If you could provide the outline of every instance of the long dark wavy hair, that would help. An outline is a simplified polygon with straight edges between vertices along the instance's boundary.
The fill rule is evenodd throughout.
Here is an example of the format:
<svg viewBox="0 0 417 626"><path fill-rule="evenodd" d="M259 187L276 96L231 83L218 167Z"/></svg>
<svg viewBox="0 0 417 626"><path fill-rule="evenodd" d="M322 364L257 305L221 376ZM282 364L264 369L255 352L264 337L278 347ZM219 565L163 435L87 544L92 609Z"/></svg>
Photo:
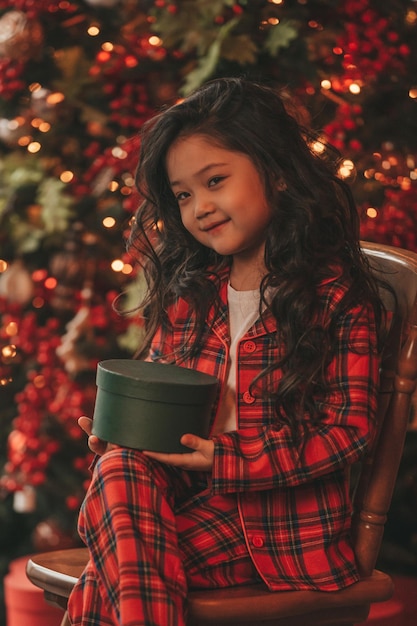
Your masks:
<svg viewBox="0 0 417 626"><path fill-rule="evenodd" d="M350 188L337 174L338 160L321 157L311 149L312 134L289 113L277 90L239 78L224 78L209 82L183 101L166 109L145 124L142 134L140 159L137 171L137 186L144 200L137 212L128 245L143 266L148 289L141 307L145 320L146 336L137 358L144 357L157 327L169 325L166 309L180 296L187 300L195 312L195 324L187 341L186 353L189 358L198 354L207 331L207 315L212 306L218 306L220 276L231 264L232 259L220 255L196 241L183 226L178 205L168 181L165 162L168 149L178 137L201 134L222 147L248 155L260 174L273 214L266 236L265 255L266 276L262 279L260 314L265 307L271 311L277 321L276 342L283 348L279 361L272 366L284 372L277 388L268 390L274 395L277 414L295 424L308 412L312 418L315 414L314 397L324 384L324 372L332 357L337 322L343 312L359 303L373 306L378 326L384 314L377 288L359 244L359 218ZM350 285L327 324L317 320L319 306L317 289L320 282L334 273L336 266L341 274L340 280ZM265 371L258 378L268 378L269 371Z"/></svg>

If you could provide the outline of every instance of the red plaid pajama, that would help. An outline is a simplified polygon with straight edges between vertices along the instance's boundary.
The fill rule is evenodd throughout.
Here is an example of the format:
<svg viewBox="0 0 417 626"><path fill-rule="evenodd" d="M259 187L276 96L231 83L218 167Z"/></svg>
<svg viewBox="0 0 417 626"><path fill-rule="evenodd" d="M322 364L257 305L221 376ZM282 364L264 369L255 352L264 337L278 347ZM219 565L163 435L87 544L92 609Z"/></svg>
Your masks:
<svg viewBox="0 0 417 626"><path fill-rule="evenodd" d="M128 449L115 449L100 458L94 472L93 480L80 513L79 526L80 535L90 549L92 558L70 598L69 611L71 623L80 626L92 626L122 624L126 626L183 626L186 608L187 587L220 587L251 582L258 579L256 571L249 556L241 526L235 496L212 495L206 485L203 475L170 468L154 462L137 451Z"/></svg>
<svg viewBox="0 0 417 626"><path fill-rule="evenodd" d="M338 317L333 360L326 371L326 390L315 398L320 418L299 424L303 445L297 448L287 422L277 417L272 399L260 389L250 390L254 376L277 361L279 351L275 339L276 322L269 311L240 340L237 350L236 394L237 431L214 435L214 462L210 477L179 471L153 462L134 450L116 450L99 459L80 517L80 533L89 548L91 561L70 600L69 610L72 623L78 626L183 626L187 585L215 587L247 583L261 578L269 589L316 589L331 591L350 585L359 578L350 539L349 466L361 459L374 434L378 362L375 328L371 309L359 307ZM187 345L189 329L193 327L193 313L185 300L179 299L168 312L172 326L157 331L150 351L150 359L176 363L226 379L230 342L228 324L226 275L221 286L222 306L210 314L201 353L191 361L180 358ZM320 316L327 320L348 287L333 277L320 285ZM274 384L279 382L280 372L274 372Z"/></svg>

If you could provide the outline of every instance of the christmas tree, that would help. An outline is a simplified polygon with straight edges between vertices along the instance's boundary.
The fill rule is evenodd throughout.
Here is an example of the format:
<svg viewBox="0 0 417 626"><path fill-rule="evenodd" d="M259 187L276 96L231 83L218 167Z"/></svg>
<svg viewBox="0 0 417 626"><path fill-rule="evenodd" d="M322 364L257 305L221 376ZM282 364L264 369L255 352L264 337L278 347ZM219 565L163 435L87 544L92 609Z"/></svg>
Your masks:
<svg viewBox="0 0 417 626"><path fill-rule="evenodd" d="M287 88L289 106L296 101L304 122L316 130L315 150L322 151L329 142L341 152L339 175L351 181L362 222L362 238L417 250L417 1L405 0L223 0L0 0L0 499L1 543L0 572L6 573L9 560L25 552L76 543L76 515L89 479L90 452L76 419L82 414L91 415L95 393L95 370L98 360L132 355L140 343L140 324L135 315L119 314L133 309L139 297L140 278L123 245L129 222L140 200L135 190L134 179L141 124L162 107L173 103L212 77L240 75Z"/></svg>

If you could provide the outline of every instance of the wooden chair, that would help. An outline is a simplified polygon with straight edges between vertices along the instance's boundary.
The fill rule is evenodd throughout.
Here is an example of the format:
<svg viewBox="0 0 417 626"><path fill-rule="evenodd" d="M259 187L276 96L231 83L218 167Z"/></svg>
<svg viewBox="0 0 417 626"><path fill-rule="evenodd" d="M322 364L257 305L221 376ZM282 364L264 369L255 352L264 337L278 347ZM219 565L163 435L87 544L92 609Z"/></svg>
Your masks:
<svg viewBox="0 0 417 626"><path fill-rule="evenodd" d="M269 592L260 585L256 585L218 590L190 591L188 598L189 615L188 626L216 625L285 626L298 626L353 625L366 619L372 603L388 600L393 592L393 584L389 575L375 569L387 513L391 500L410 416L410 405L417 378L417 254L388 246L364 242L362 246L373 270L392 286L395 296L387 290L381 291L388 309L394 313L390 318L390 327L382 358L378 416L380 425L379 436L373 450L361 467L354 495L354 514L352 520L352 533L356 558L361 577L360 581L345 589L334 592L300 591ZM32 582L43 589L47 601L65 608L68 597L87 560L87 550L82 548L45 553L34 556L27 563L27 575Z"/></svg>

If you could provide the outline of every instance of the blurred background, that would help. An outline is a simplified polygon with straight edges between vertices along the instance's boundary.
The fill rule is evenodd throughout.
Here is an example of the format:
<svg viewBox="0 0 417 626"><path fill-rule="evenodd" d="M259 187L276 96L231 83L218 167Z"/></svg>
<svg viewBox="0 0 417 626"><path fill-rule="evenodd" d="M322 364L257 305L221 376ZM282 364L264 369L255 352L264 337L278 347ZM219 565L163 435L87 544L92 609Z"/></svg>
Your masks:
<svg viewBox="0 0 417 626"><path fill-rule="evenodd" d="M96 362L107 358L130 357L141 342L140 322L130 311L138 300L142 280L124 247L132 215L140 201L133 185L141 125L163 106L173 103L212 77L240 75L286 88L289 108L295 104L303 122L317 130L316 151L321 152L329 142L341 152L339 175L351 182L361 219L361 238L417 251L417 0L153 0L0 0L0 579L7 573L11 561L24 554L77 545L76 520L79 506L88 485L91 457L76 418L93 413ZM417 575L417 431L410 429L380 559L393 571ZM4 619L4 600L0 593L0 625Z"/></svg>

